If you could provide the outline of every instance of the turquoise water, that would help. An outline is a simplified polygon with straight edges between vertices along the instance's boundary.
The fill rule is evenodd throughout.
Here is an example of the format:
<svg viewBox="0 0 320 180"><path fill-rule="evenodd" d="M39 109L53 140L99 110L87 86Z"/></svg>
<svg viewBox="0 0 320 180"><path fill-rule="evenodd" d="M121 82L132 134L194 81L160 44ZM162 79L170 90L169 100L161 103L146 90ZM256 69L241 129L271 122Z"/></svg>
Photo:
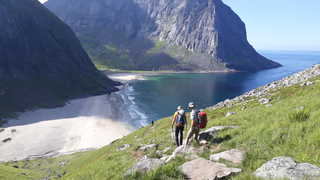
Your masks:
<svg viewBox="0 0 320 180"><path fill-rule="evenodd" d="M204 108L215 104L226 99L235 97L244 93L250 90L282 78L310 67L315 64L320 63L320 52L289 52L283 51L279 52L265 51L261 54L275 61L279 62L284 66L279 68L257 72L258 73L226 73L204 74L172 74L160 75L149 77L144 81L136 81L131 84L132 90L131 96L140 112L144 114L147 122L148 122L172 115L178 105L186 106L188 102L192 101L198 104L199 108ZM133 122L136 127L137 122Z"/></svg>

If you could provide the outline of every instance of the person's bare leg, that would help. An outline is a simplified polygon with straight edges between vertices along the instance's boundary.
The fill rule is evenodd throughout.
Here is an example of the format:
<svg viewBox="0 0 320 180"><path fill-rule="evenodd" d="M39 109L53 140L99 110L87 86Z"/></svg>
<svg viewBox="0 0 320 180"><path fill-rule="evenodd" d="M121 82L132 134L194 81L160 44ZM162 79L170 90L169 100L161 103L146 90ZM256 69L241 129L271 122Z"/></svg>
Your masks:
<svg viewBox="0 0 320 180"><path fill-rule="evenodd" d="M199 144L199 130L200 132L199 128L197 131L196 129L195 135L195 139L198 144Z"/></svg>
<svg viewBox="0 0 320 180"><path fill-rule="evenodd" d="M192 138L193 132L192 134L192 129L190 129L187 136L186 145L188 145L191 138Z"/></svg>

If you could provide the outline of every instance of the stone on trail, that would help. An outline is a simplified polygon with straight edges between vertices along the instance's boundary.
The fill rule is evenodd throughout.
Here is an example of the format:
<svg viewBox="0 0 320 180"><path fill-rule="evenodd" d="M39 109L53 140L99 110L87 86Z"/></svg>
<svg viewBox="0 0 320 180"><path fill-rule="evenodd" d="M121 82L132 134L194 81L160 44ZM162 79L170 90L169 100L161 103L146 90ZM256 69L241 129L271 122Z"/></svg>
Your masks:
<svg viewBox="0 0 320 180"><path fill-rule="evenodd" d="M227 151L226 151L216 154L211 155L210 158L211 161L220 161L218 160L223 159L231 162L235 164L240 164L244 161L245 157L245 151L240 150L236 149L232 149Z"/></svg>
<svg viewBox="0 0 320 180"><path fill-rule="evenodd" d="M258 169L254 172L255 176L262 178L271 179L280 179L299 180L319 180L320 178L320 168L314 165L307 163L297 163L290 157L276 157L264 164Z"/></svg>
<svg viewBox="0 0 320 180"><path fill-rule="evenodd" d="M145 145L139 148L140 151L147 151L153 149L157 149L158 148L158 144L148 144L150 145Z"/></svg>
<svg viewBox="0 0 320 180"><path fill-rule="evenodd" d="M143 159L138 162L131 168L127 171L126 175L130 175L135 173L137 172L142 173L146 173L152 170L154 170L164 165L164 161L163 161L159 159L145 158L147 159Z"/></svg>
<svg viewBox="0 0 320 180"><path fill-rule="evenodd" d="M200 158L184 163L180 168L182 172L182 173L186 175L188 179L195 180L213 180L225 178L230 176L236 173L239 173L243 170L236 168L228 168L225 164L217 163L201 158Z"/></svg>
<svg viewBox="0 0 320 180"><path fill-rule="evenodd" d="M174 159L178 156L184 156L188 159L195 159L200 157L196 154L202 153L204 150L200 148L196 148L191 146L182 145L184 146L181 146L177 147L173 153L167 158L165 162L167 163Z"/></svg>

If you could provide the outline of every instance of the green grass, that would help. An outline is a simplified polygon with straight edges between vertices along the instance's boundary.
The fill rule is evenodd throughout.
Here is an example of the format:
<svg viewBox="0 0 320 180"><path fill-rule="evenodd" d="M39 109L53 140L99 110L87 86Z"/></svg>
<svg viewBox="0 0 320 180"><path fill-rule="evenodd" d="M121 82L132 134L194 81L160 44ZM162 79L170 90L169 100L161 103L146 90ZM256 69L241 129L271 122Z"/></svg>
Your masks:
<svg viewBox="0 0 320 180"><path fill-rule="evenodd" d="M147 50L146 54L153 54L160 53L166 45L166 42L162 41L154 41L154 46L151 48Z"/></svg>
<svg viewBox="0 0 320 180"><path fill-rule="evenodd" d="M214 110L207 109L209 120L208 127L220 125L237 125L241 128L228 130L219 133L209 147L217 152L234 148L240 148L247 151L247 159L239 166L244 171L238 175L232 177L233 180L258 180L251 174L266 161L278 156L288 156L292 157L299 162L307 162L315 165L320 166L320 95L320 78L315 78L316 83L312 86L304 87L297 86L286 88L273 92L272 97L272 107L267 107L259 103L257 99L251 98L245 103L241 103L229 108L225 108ZM159 144L159 150L171 147L170 153L174 150L174 145L170 135L170 119L166 118L157 121L153 127L149 126L138 130L106 147L94 151L79 153L72 155L51 159L41 159L27 162L23 161L18 163L36 164L40 163L39 167L31 165L26 166L26 168L12 169L13 163L7 163L0 166L0 172L4 172L0 176L3 180L13 175L17 179L25 179L30 176L35 177L44 176L49 169L53 172L52 178L62 172L66 172L62 179L70 180L119 179L144 179L148 180L169 179L184 179L178 168L185 160L183 159L178 159L157 170L144 175L138 174L128 177L123 177L127 170L144 155L152 156L153 152L138 152L138 145L155 143ZM124 144L131 144L131 147L123 151L118 151L117 148ZM207 151L199 155L207 159L211 153ZM58 167L59 162L64 160L68 161L64 167ZM230 112L237 112L234 116L225 117L225 113ZM20 176L25 171L29 172L28 176ZM308 110L297 110L301 106Z"/></svg>

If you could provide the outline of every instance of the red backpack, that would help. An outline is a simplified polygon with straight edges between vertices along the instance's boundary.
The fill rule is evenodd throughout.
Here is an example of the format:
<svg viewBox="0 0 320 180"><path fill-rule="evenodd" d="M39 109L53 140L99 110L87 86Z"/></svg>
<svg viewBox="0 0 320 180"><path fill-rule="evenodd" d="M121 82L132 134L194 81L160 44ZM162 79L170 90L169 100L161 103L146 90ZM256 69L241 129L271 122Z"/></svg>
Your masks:
<svg viewBox="0 0 320 180"><path fill-rule="evenodd" d="M206 112L200 112L198 113L199 123L199 128L202 129L206 128L207 124L208 121Z"/></svg>

